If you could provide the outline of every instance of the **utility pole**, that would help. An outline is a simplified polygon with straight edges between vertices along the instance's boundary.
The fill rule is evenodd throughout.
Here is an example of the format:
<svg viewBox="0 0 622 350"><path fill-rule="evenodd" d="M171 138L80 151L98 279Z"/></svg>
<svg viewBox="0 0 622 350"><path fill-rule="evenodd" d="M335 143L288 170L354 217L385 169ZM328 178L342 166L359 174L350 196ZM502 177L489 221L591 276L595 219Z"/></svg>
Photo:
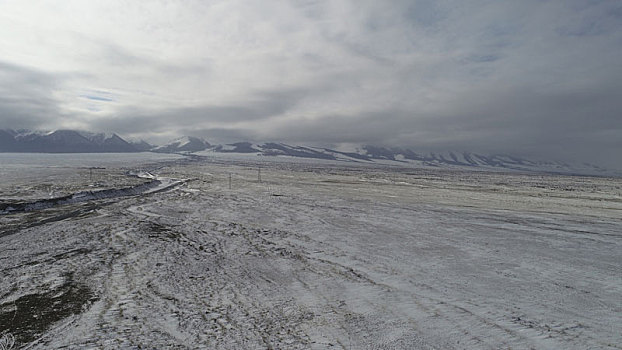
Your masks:
<svg viewBox="0 0 622 350"><path fill-rule="evenodd" d="M261 180L261 168L258 168L258 181L259 183L263 182Z"/></svg>
<svg viewBox="0 0 622 350"><path fill-rule="evenodd" d="M229 189L231 190L232 179L232 175L230 172L229 174Z"/></svg>

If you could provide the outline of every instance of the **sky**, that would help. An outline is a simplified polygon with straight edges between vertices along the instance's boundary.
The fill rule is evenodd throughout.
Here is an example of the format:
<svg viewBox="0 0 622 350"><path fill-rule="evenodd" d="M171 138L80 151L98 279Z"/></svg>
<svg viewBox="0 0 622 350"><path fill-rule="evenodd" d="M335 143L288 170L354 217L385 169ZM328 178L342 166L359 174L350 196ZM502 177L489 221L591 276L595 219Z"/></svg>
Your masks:
<svg viewBox="0 0 622 350"><path fill-rule="evenodd" d="M453 1L377 0L235 0L73 1L0 0L0 128L50 130L63 128L116 133L124 137L162 143L183 135L200 136L211 142L268 141L321 145L367 144L406 147L422 151L464 151L511 154L545 159L581 161L622 168L622 2L618 0L461 0Z"/></svg>

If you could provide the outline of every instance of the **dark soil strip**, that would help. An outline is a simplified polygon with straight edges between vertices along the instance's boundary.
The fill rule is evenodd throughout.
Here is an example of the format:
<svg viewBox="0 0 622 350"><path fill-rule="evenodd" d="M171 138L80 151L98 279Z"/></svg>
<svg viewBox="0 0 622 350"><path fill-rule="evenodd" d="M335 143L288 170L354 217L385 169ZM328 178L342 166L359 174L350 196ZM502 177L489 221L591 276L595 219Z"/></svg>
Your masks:
<svg viewBox="0 0 622 350"><path fill-rule="evenodd" d="M2 237L14 234L24 229L35 227L43 225L54 222L60 221L71 218L83 216L88 214L101 207L114 203L115 202L110 202L106 203L102 203L91 205L85 205L77 209L68 212L64 212L60 214L37 221L32 222L28 222L20 225L16 225L12 227L7 227L0 229L0 237Z"/></svg>
<svg viewBox="0 0 622 350"><path fill-rule="evenodd" d="M20 346L33 341L43 334L55 323L65 318L82 312L97 299L91 290L87 287L74 281L69 275L64 284L57 288L38 294L31 294L25 295L14 301L0 305L0 334L6 332L10 333L15 337L16 345Z"/></svg>
<svg viewBox="0 0 622 350"><path fill-rule="evenodd" d="M135 186L118 189L111 189L96 191L85 191L61 197L40 200L32 202L4 203L0 203L0 213L7 214L32 211L50 208L59 205L72 204L101 199L112 198L137 195L147 191L161 184L160 180L153 180L149 182Z"/></svg>

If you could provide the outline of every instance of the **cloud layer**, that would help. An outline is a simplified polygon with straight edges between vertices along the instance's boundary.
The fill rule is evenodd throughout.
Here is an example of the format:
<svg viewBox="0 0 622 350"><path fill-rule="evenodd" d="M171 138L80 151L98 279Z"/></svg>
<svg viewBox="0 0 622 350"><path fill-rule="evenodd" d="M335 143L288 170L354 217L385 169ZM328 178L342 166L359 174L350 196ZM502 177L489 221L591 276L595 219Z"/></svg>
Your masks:
<svg viewBox="0 0 622 350"><path fill-rule="evenodd" d="M561 159L573 158L622 168L622 69L622 4L618 1L553 0L497 1L326 1L317 0L267 1L157 1L153 2L103 1L65 1L58 3L34 1L3 1L0 5L0 26L11 29L0 33L0 127L23 128L74 128L114 132L159 142L184 134L207 136L211 141L254 140L334 144L343 142L406 146L424 150L462 150L511 153Z"/></svg>

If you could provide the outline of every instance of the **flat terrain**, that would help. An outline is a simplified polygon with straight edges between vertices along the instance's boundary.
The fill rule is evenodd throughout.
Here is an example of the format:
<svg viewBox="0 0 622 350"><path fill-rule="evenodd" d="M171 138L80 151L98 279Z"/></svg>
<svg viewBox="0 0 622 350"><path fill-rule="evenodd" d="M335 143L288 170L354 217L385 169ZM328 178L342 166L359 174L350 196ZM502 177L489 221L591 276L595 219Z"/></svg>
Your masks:
<svg viewBox="0 0 622 350"><path fill-rule="evenodd" d="M161 176L185 180L183 184L161 192L92 201L0 217L0 334L12 333L19 347L34 349L138 348L272 349L622 349L622 179L353 166L344 164L208 158L197 161L176 161L142 167ZM137 179L122 176L127 169L108 167L91 175L83 171L69 183L56 176L53 186L83 190L94 180L101 187L135 186ZM0 189L11 200L21 197L13 178ZM30 190L45 179L32 176L21 187ZM47 195L48 188L39 192L28 190L25 200Z"/></svg>

